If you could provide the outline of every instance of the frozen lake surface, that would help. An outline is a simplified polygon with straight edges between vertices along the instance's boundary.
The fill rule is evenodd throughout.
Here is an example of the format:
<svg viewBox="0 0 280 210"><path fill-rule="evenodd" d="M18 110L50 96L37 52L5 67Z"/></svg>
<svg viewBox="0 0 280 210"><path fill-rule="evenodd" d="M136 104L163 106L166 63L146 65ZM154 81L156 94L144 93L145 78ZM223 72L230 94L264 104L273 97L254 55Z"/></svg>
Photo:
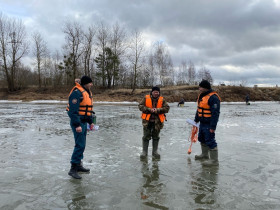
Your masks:
<svg viewBox="0 0 280 210"><path fill-rule="evenodd" d="M84 155L84 165L92 170L90 174L82 174L82 180L74 180L67 174L70 167L70 159L74 144L73 135L69 125L69 119L65 111L66 103L30 103L1 101L0 107L0 209L15 209L19 210L32 209L174 209L280 209L280 115L278 102L253 102L249 107L242 103L223 103L221 107L221 114L216 133L216 138L218 143L220 166L213 168L202 167L201 162L194 160L194 155L200 153L200 144L193 144L192 154L188 156L187 151L190 144L187 140L191 127L185 123L187 118L193 119L196 107L195 103L186 103L184 107L178 108L175 103L170 104L171 108L167 116L167 121L160 135L159 152L161 156L161 161L154 161L151 157L151 142L149 149L149 157L147 162L141 162L139 158L141 151L142 126L137 103L112 104L108 103L96 103L94 109L97 115L97 123L100 127L98 131L89 132L87 138L87 145Z"/></svg>

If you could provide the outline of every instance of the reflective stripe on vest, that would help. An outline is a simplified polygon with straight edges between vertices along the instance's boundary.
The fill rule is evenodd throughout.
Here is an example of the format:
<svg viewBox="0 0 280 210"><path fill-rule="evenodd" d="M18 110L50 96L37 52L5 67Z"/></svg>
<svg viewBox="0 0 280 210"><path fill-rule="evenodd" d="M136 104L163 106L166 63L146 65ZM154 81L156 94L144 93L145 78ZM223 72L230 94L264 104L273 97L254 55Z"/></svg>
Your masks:
<svg viewBox="0 0 280 210"><path fill-rule="evenodd" d="M208 105L208 101L211 96L213 95L217 95L217 96L221 102L221 99L217 93L216 92L212 92L210 93L205 96L199 101L199 96L197 100L198 105L197 109L198 113L198 116L201 117L208 118L212 116L211 113L210 106Z"/></svg>
<svg viewBox="0 0 280 210"><path fill-rule="evenodd" d="M145 102L145 106L149 108L153 108L152 104L152 100L150 95L146 95L145 98L146 99ZM158 100L156 108L162 108L163 101L163 97L161 95ZM142 113L142 114L141 118L146 120L149 121L151 114ZM165 119L165 115L163 114L158 114L159 118L161 122L162 123L163 123Z"/></svg>
<svg viewBox="0 0 280 210"><path fill-rule="evenodd" d="M88 93L79 83L76 83L76 86L71 89L69 96L70 96L75 89L78 89L82 94L83 99L80 103L79 108L79 115L85 116L83 115L91 116L93 112L93 108L92 95L91 91L88 92L90 92L90 96ZM69 110L69 103L66 109L68 112Z"/></svg>

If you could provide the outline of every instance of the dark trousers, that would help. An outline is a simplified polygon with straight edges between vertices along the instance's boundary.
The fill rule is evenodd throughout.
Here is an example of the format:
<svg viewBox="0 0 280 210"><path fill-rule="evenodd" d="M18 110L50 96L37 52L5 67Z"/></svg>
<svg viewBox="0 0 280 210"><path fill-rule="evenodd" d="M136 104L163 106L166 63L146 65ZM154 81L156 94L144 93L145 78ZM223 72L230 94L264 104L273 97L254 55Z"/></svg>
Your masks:
<svg viewBox="0 0 280 210"><path fill-rule="evenodd" d="M85 149L86 143L87 127L87 123L81 123L82 131L83 132L79 132L81 133L76 132L76 128L75 127L71 125L72 130L74 135L75 142L75 146L73 151L71 159L71 163L75 164L79 164L83 158L83 154Z"/></svg>
<svg viewBox="0 0 280 210"><path fill-rule="evenodd" d="M215 133L210 133L210 124L206 124L200 123L198 139L198 141L202 143L207 145L210 149L215 149L213 148L217 147L217 144L215 138Z"/></svg>
<svg viewBox="0 0 280 210"><path fill-rule="evenodd" d="M159 140L160 138L159 136L160 130L156 130L155 128L155 124L154 122L150 122L149 121L148 126L143 126L143 136L142 140L144 141L148 141L152 138L154 140Z"/></svg>

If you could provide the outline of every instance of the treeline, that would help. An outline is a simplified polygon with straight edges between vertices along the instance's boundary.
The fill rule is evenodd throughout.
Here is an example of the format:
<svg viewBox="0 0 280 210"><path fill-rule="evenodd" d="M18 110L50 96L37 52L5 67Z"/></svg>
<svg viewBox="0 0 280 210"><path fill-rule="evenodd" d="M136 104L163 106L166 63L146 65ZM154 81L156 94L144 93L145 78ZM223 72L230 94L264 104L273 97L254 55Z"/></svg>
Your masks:
<svg viewBox="0 0 280 210"><path fill-rule="evenodd" d="M85 75L92 77L94 86L106 88L120 87L136 89L134 88L145 87L155 85L159 85L163 86L172 85L194 84L202 79L207 79L211 82L213 82L210 70L203 66L197 69L192 61L184 58L179 65L174 66L167 44L159 41L151 44L146 43L142 32L135 30L130 31L120 24L116 23L109 26L101 22L86 28L81 24L77 22L65 21L61 31L64 35L65 41L55 52L51 52L45 39L41 33L37 31L28 34L23 23L20 19L9 18L0 12L0 78L6 85L9 91L14 91L31 85L35 85L39 87L54 86L52 87L72 85L75 78ZM23 61L25 57L32 58L32 64L27 65Z"/></svg>

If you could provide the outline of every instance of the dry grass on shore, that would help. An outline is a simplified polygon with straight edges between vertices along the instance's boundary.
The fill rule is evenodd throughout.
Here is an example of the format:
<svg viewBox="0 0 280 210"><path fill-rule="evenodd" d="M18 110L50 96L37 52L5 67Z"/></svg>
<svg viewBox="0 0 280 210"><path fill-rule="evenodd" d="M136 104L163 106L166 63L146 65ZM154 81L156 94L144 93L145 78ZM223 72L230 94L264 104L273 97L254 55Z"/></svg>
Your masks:
<svg viewBox="0 0 280 210"><path fill-rule="evenodd" d="M214 86L213 89L217 91L223 101L233 102L244 101L247 94L250 94L250 101L280 101L280 88L276 87L256 87L256 88L237 86ZM0 100L21 100L25 101L42 100L67 100L69 92L72 87L66 88L62 88L58 90L51 88L43 88L39 89L34 87L20 90L15 92L9 93L4 89L0 89ZM139 102L144 96L150 92L151 88L143 89L136 89L133 93L131 89L94 89L93 87L94 101L109 101L113 102L130 101L134 101ZM196 101L198 94L199 94L197 86L191 86L184 85L180 86L161 87L161 94L165 97L168 102L178 102L182 97L187 101Z"/></svg>

